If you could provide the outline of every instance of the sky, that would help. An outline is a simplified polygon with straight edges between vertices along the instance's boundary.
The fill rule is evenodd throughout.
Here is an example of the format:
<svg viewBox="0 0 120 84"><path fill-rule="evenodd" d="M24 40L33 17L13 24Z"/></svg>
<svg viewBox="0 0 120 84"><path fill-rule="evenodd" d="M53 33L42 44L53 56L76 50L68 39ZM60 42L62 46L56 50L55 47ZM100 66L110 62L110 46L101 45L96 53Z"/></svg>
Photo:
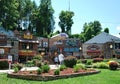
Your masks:
<svg viewBox="0 0 120 84"><path fill-rule="evenodd" d="M84 23L87 22L85 23L94 22L96 20L100 22L102 26L102 29L107 28L105 27L109 28L109 33L115 36L116 36L120 37L119 32L120 34L120 0L52 0L52 6L55 12L54 15L56 24L55 22L55 31L59 30L61 31L60 27L58 25L59 19L59 15L62 10L67 11L65 10L69 10L69 1L70 3L70 11L73 11L75 15L73 17L74 24L72 26L72 34L80 34L82 32ZM39 0L35 0L37 3L38 5L39 1Z"/></svg>

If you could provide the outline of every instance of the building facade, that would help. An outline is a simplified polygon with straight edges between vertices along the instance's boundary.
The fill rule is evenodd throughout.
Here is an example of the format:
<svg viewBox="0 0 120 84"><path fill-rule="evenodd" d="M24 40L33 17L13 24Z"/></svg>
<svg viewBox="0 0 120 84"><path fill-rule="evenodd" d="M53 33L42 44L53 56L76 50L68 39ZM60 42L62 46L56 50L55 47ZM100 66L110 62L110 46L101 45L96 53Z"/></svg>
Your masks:
<svg viewBox="0 0 120 84"><path fill-rule="evenodd" d="M120 56L120 38L114 36L104 32L101 33L89 40L83 44L83 49L82 53L83 51L83 56L86 58L93 58L97 57L108 58L115 58L113 57L119 58Z"/></svg>

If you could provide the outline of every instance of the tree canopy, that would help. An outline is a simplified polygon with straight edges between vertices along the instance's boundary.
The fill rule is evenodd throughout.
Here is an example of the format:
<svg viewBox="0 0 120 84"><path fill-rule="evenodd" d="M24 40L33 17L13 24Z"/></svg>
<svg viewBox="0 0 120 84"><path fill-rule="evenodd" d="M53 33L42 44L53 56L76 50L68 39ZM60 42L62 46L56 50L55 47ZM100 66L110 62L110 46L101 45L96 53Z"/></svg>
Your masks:
<svg viewBox="0 0 120 84"><path fill-rule="evenodd" d="M85 23L83 26L83 31L81 33L80 37L84 42L90 39L100 33L102 29L101 25L99 21L93 21L95 22Z"/></svg>
<svg viewBox="0 0 120 84"><path fill-rule="evenodd" d="M61 28L61 32L66 32L69 36L71 33L71 29L73 22L74 24L72 17L74 16L74 12L70 11L61 11L60 16L59 14L59 19L60 19L59 23L58 23Z"/></svg>

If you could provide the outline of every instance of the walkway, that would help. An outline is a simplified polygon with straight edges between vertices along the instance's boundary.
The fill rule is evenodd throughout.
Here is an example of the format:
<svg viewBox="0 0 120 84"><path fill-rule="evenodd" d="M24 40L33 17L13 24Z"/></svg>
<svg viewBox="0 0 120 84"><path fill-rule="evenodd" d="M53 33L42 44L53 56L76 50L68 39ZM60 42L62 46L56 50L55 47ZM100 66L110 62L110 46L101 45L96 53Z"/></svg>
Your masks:
<svg viewBox="0 0 120 84"><path fill-rule="evenodd" d="M22 71L26 70L30 71L33 70L37 70L39 68L37 67L24 67L20 70ZM10 73L15 71L11 69L12 70L0 70L0 73ZM60 67L60 65L50 65L50 69L56 69Z"/></svg>

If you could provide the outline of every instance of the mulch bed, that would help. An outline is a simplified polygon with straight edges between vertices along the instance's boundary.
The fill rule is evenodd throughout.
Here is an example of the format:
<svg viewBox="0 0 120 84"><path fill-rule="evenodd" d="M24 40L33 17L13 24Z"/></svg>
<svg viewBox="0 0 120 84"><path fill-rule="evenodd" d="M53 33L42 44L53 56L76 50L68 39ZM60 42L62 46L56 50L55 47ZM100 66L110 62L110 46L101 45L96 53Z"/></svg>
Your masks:
<svg viewBox="0 0 120 84"><path fill-rule="evenodd" d="M61 70L59 75L67 75L77 73L83 73L88 72L92 72L97 71L93 69L81 70L77 71L79 72L74 72L73 68L68 68L64 69L62 72ZM16 73L12 73L14 74L27 75L31 75L29 74L34 75L32 74L36 75L37 75L37 71L20 71ZM51 71L50 69L48 73L43 73L40 75L45 76L54 75L54 73L55 69L52 69Z"/></svg>

